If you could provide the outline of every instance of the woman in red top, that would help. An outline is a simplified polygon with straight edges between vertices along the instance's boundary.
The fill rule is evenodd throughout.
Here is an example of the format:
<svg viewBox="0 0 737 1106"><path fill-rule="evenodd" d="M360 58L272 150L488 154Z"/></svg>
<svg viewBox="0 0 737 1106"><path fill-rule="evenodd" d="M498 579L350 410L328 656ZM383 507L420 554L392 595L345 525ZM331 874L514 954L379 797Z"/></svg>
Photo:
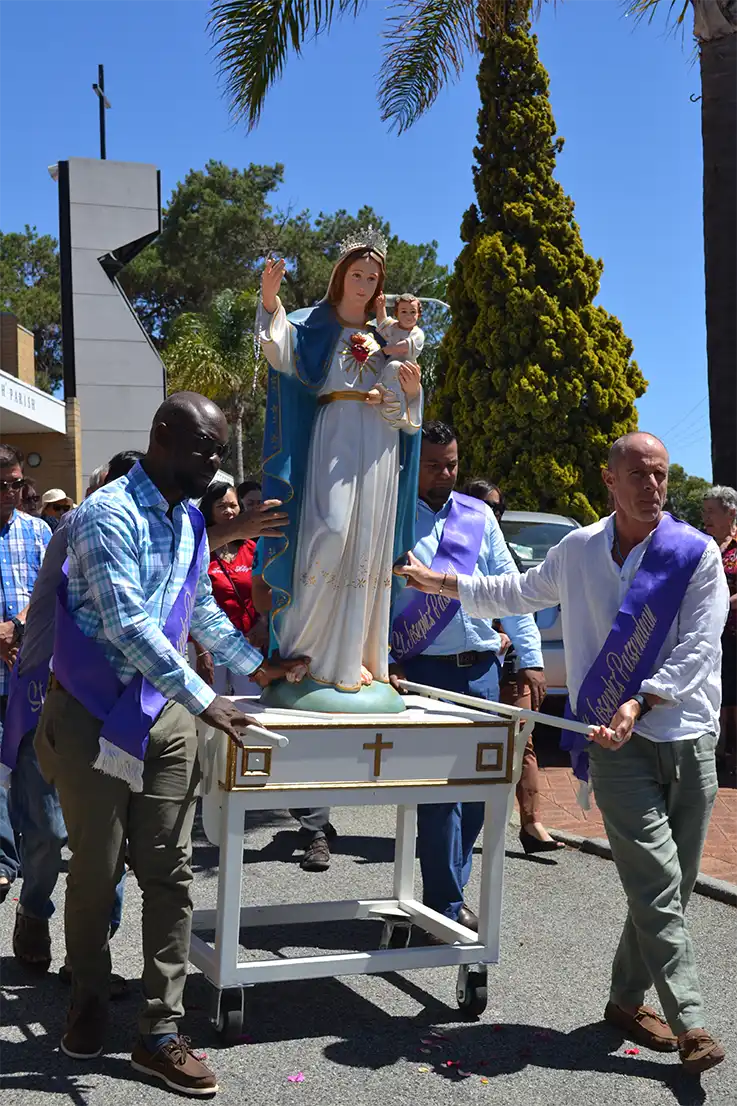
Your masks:
<svg viewBox="0 0 737 1106"><path fill-rule="evenodd" d="M251 590L252 566L256 546L253 540L238 540L211 550L208 572L212 585L214 599L236 628L244 634L257 648L265 646L264 622L253 605ZM243 508L235 489L229 484L223 482L210 485L199 506L208 528L230 521L242 512ZM220 693L227 693L231 684L234 693L250 694L251 687L236 687L239 678L233 674L214 669L211 655L194 641L198 674L216 689L222 684L224 690Z"/></svg>
<svg viewBox="0 0 737 1106"><path fill-rule="evenodd" d="M251 600L251 571L255 549L255 541L248 540L231 542L211 551L211 559L208 571L211 581L215 600L236 628L245 634L250 633L259 617ZM210 487L201 501L200 508L208 528L220 523L228 522L241 513L241 504L235 489L228 484L218 483Z"/></svg>
<svg viewBox="0 0 737 1106"><path fill-rule="evenodd" d="M721 730L717 753L717 758L726 770L730 782L734 782L737 772L737 490L727 486L715 486L705 491L702 511L705 532L712 536L719 546L730 593L730 609L722 640L722 695Z"/></svg>

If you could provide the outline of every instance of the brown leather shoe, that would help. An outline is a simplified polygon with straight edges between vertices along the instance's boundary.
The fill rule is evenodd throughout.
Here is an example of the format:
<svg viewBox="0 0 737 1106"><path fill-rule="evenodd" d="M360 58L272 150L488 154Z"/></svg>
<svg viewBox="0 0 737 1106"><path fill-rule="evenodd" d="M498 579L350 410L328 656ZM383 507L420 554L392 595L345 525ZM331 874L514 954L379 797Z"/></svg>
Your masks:
<svg viewBox="0 0 737 1106"><path fill-rule="evenodd" d="M136 1071L160 1080L172 1089L186 1095L195 1096L206 1096L215 1094L218 1090L217 1080L213 1072L193 1054L189 1038L180 1036L163 1045L159 1050L152 1054L140 1039L133 1050L131 1060L132 1066Z"/></svg>
<svg viewBox="0 0 737 1106"><path fill-rule="evenodd" d="M684 1070L692 1074L698 1074L706 1071L722 1062L725 1057L725 1051L718 1041L707 1031L702 1028L695 1028L678 1036L678 1049Z"/></svg>
<svg viewBox="0 0 737 1106"><path fill-rule="evenodd" d="M662 1052L672 1052L678 1050L678 1042L664 1018L651 1007L642 1004L635 1015L629 1014L610 1000L604 1010L604 1020L618 1028L630 1040L652 1050Z"/></svg>
<svg viewBox="0 0 737 1106"><path fill-rule="evenodd" d="M477 916L474 911L469 908L465 903L460 908L457 920L459 924L477 933L479 921Z"/></svg>
<svg viewBox="0 0 737 1106"><path fill-rule="evenodd" d="M300 862L301 870L315 872L327 871L330 866L331 855L327 837L323 834L313 838L307 846Z"/></svg>
<svg viewBox="0 0 737 1106"><path fill-rule="evenodd" d="M91 998L79 1007L71 1007L68 1014L66 1031L60 1043L61 1051L72 1059L94 1059L102 1053L107 1021L107 1009L97 998Z"/></svg>
<svg viewBox="0 0 737 1106"><path fill-rule="evenodd" d="M460 908L457 920L458 923L478 933L478 918L474 912L464 903ZM441 946L446 944L453 943L449 940L430 933L426 932L424 935L424 943L431 946Z"/></svg>

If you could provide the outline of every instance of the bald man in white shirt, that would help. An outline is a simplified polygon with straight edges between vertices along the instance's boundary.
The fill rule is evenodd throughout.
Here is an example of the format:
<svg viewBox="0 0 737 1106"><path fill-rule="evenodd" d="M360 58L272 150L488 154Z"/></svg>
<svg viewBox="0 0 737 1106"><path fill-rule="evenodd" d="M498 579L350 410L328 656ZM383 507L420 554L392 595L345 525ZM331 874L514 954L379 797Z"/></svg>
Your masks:
<svg viewBox="0 0 737 1106"><path fill-rule="evenodd" d="M597 726L589 747L591 780L630 909L615 958L605 1019L642 1045L660 1051L679 1051L684 1068L693 1074L705 1071L724 1060L724 1049L704 1027L704 1013L691 938L683 914L696 879L717 785L715 750L719 730L721 637L728 610L728 592L716 543L662 511L667 492L668 454L662 442L646 433L632 433L615 441L603 477L615 505L614 515L571 533L549 552L542 564L522 575L442 577L414 560L398 571L418 590L457 597L469 615L486 618L526 613L560 604L572 716ZM644 1004L646 992L654 984L666 1018Z"/></svg>

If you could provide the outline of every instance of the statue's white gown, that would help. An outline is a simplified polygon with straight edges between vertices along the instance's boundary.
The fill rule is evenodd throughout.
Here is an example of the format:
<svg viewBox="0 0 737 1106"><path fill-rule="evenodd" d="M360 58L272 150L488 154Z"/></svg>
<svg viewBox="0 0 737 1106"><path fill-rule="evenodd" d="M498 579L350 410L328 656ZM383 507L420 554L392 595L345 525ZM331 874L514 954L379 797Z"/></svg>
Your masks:
<svg viewBox="0 0 737 1106"><path fill-rule="evenodd" d="M360 686L363 663L378 681L388 681L389 614L399 470L399 432L418 433L421 425L422 395L408 404L398 382L399 362L387 360L366 328L343 328L321 394L352 391L366 392L380 383L390 392L378 408L357 400L340 399L317 407L308 457L297 544L292 602L282 618L278 644L282 657L309 656L311 678L348 690ZM294 374L293 330L281 305L272 317L260 309L259 336L268 362L279 373ZM370 337L374 352L362 365L352 356L350 338L357 332Z"/></svg>

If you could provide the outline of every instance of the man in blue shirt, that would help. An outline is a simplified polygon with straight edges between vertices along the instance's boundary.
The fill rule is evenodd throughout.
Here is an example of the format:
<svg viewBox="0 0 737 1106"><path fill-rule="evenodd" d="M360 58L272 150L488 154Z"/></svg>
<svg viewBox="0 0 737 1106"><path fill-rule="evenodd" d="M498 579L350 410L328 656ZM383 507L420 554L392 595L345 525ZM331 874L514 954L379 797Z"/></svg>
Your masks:
<svg viewBox="0 0 737 1106"><path fill-rule="evenodd" d="M184 655L189 628L218 661L266 686L302 662L265 661L215 604L198 535L204 520L187 502L204 494L227 450L228 426L218 406L194 392L171 395L155 413L147 454L131 471L79 506L69 527L67 595L60 594L51 680L34 742L44 778L56 784L72 850L65 904L66 943L72 975L72 1000L61 1048L66 1055L80 1060L98 1057L104 1046L110 982L109 920L126 853L142 891L143 1001L132 1059L133 1068L188 1096L215 1094L218 1081L177 1030L182 1017L192 913L191 837L199 772L194 714L239 742L238 731L252 721L230 702L214 693L188 665Z"/></svg>
<svg viewBox="0 0 737 1106"><path fill-rule="evenodd" d="M0 448L0 739L1 743L10 681L11 666L23 633L25 618L32 591L52 534L44 521L20 511L23 486L23 456L15 447L2 444ZM19 870L19 859L8 807L8 791L0 786L0 903L4 900Z"/></svg>
<svg viewBox="0 0 737 1106"><path fill-rule="evenodd" d="M453 509L453 528L467 526L467 533L458 533L455 546L461 557L476 554L475 566L452 565L451 570L493 575L518 572L492 510L479 501L466 501L453 492L458 474L458 447L453 429L438 421L424 425L419 480L419 497L414 555L428 567L450 544L444 541L445 526ZM447 621L435 636L430 629L420 650L404 619L417 593L406 588L396 602L393 625L393 673L418 683L498 701L500 638L491 620L469 617L457 603L448 608ZM470 875L473 847L483 823L484 803L423 804L418 807L418 848L423 880L424 904L474 930L479 920L464 902L463 892ZM519 660L518 681L530 688L533 709L539 709L545 690L540 634L531 615L504 618L503 628L514 644ZM413 623L424 633L429 623L421 618Z"/></svg>

